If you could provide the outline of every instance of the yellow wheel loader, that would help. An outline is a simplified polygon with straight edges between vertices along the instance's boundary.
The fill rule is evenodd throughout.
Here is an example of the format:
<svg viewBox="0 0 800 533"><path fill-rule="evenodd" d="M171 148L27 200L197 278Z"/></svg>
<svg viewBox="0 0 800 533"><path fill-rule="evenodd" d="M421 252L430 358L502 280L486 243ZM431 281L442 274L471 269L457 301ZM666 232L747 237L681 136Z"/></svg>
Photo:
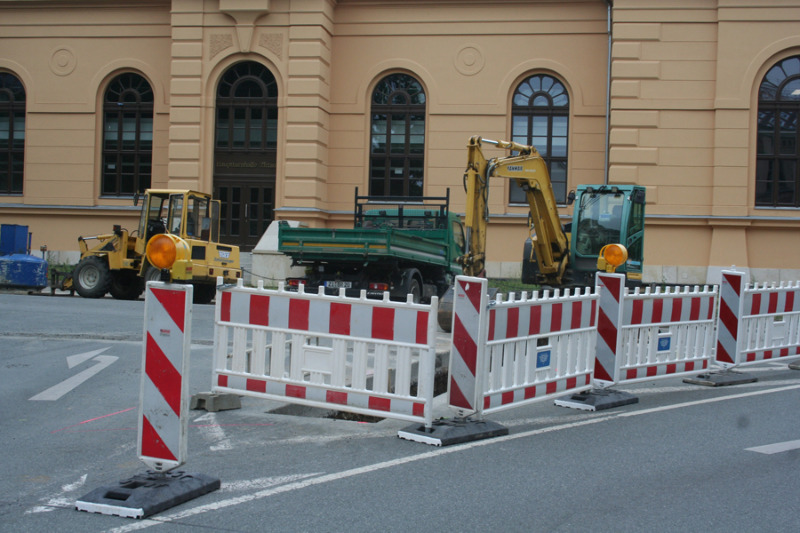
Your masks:
<svg viewBox="0 0 800 533"><path fill-rule="evenodd" d="M219 243L220 203L207 194L189 190L163 190L147 189L144 194L139 225L132 233L116 224L110 234L78 238L82 258L72 273L72 282L75 289L83 298L100 298L109 292L114 298L128 300L136 299L143 292L145 280L161 280L161 271L147 261L145 253L148 241L155 236L165 234L178 244L179 254L169 271L171 282L194 284L194 303L209 303L216 293L216 278L221 275L227 283L233 283L241 277L239 247ZM133 203L138 206L138 194Z"/></svg>

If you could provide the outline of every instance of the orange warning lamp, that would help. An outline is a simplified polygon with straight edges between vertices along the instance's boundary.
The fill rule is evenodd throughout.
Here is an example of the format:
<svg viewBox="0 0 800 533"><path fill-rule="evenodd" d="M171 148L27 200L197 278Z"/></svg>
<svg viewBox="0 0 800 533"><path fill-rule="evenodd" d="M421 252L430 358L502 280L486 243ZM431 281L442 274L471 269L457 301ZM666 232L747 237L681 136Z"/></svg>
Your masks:
<svg viewBox="0 0 800 533"><path fill-rule="evenodd" d="M598 270L602 270L608 273L613 273L616 269L627 261L628 257L628 253L626 247L621 244L615 244L609 244L602 247L599 254L597 265Z"/></svg>
<svg viewBox="0 0 800 533"><path fill-rule="evenodd" d="M186 260L189 256L189 247L187 243L175 235L167 234L159 234L152 237L147 244L145 253L149 263L159 269L170 269L177 260Z"/></svg>

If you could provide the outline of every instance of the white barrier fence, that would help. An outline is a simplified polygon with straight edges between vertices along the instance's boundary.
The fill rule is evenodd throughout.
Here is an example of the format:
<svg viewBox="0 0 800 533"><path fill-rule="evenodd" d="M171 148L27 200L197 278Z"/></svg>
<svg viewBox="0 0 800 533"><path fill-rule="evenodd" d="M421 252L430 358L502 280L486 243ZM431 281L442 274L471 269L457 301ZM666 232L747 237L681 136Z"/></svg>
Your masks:
<svg viewBox="0 0 800 533"><path fill-rule="evenodd" d="M590 389L596 333L597 296L588 289L584 294L555 291L552 296L547 290L540 296L536 293L529 299L525 293L518 299L487 301L487 279L459 276L456 280L454 306L453 345L450 362L450 405L461 412L474 411L478 416L572 392Z"/></svg>
<svg viewBox="0 0 800 533"><path fill-rule="evenodd" d="M706 369L712 357L716 314L717 289L707 287L681 288L629 291L625 286L625 275L598 273L596 287L600 300L597 325L597 339L593 378L598 392L593 395L574 395L570 398L557 400L556 405L591 410L603 409L638 402L636 398L626 393L609 390L612 385L638 382L685 375Z"/></svg>
<svg viewBox="0 0 800 533"><path fill-rule="evenodd" d="M800 282L765 285L748 285L746 273L731 271L723 271L720 311L720 325L717 345L716 362L726 368L746 366L777 358L792 359L800 357Z"/></svg>
<svg viewBox="0 0 800 533"><path fill-rule="evenodd" d="M222 289L217 295L212 392L226 392L311 406L423 423L428 428L432 423L433 384L435 369L435 340L438 299L434 298L430 305L388 301L388 295L383 301L358 298L305 293L285 291L283 285L276 290L244 288L241 281L237 287Z"/></svg>
<svg viewBox="0 0 800 533"><path fill-rule="evenodd" d="M717 289L713 287L685 287L662 290L661 288L630 291L626 289L624 275L598 273L597 288L600 294L597 353L593 378L603 387L624 382L628 383L680 375L706 369L713 354L716 315Z"/></svg>
<svg viewBox="0 0 800 533"><path fill-rule="evenodd" d="M582 295L577 289L572 295L568 289L562 295L558 289L552 295L546 290L540 295L534 292L530 299L524 292L519 300L515 300L513 293L507 302L499 299L491 303L488 314L487 353L485 364L485 387L483 397L482 412L486 414L572 392L590 389L596 336L597 295L587 288Z"/></svg>
<svg viewBox="0 0 800 533"><path fill-rule="evenodd" d="M638 288L632 293L624 294L623 326L618 355L620 359L620 381L629 383L685 374L707 369L713 353L717 288L689 286L650 290L649 286L643 292Z"/></svg>

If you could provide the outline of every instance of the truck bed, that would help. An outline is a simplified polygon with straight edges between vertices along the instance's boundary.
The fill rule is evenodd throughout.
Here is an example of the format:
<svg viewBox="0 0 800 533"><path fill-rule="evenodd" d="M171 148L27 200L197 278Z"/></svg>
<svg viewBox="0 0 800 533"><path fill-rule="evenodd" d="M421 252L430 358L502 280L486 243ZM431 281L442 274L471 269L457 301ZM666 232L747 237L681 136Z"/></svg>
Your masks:
<svg viewBox="0 0 800 533"><path fill-rule="evenodd" d="M405 260L447 266L449 262L448 253L446 229L420 230L385 228L363 229L294 228L283 225L279 229L279 251L290 256L296 263L320 261L338 261L369 262L384 261L388 259Z"/></svg>

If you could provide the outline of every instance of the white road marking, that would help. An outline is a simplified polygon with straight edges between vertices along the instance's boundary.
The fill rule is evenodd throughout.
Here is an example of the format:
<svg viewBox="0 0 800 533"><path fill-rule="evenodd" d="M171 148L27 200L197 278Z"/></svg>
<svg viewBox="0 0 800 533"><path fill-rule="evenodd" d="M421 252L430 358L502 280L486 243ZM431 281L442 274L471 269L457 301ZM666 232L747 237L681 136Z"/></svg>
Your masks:
<svg viewBox="0 0 800 533"><path fill-rule="evenodd" d="M26 511L26 514L33 514L53 511L59 508L69 508L74 507L74 501L64 497L64 493L68 493L82 488L85 484L88 474L85 474L75 482L68 484L62 486L62 492L47 500L47 502L43 505L34 507Z"/></svg>
<svg viewBox="0 0 800 533"><path fill-rule="evenodd" d="M613 413L603 416L519 433L442 448L436 448L430 451L352 469L293 482L259 491L254 493L211 503L154 519L138 521L136 523L109 530L109 533L124 533L154 526L167 524L181 519L211 511L216 511L237 505L309 487L352 477L385 469L462 451L473 448L498 444L513 440L600 423L622 417L631 417L728 400L800 389L800 384L785 387L724 396L703 400L688 402L657 408L634 411L625 413Z"/></svg>
<svg viewBox="0 0 800 533"><path fill-rule="evenodd" d="M245 480L230 482L222 482L220 492L230 492L262 489L285 483L293 482L298 480L321 475L323 473L310 473L308 474L300 474L281 476L276 476L249 480Z"/></svg>
<svg viewBox="0 0 800 533"><path fill-rule="evenodd" d="M119 359L115 356L98 355L92 359L98 363L91 367L34 396L29 399L31 401L56 401ZM68 357L68 365L70 364Z"/></svg>
<svg viewBox="0 0 800 533"><path fill-rule="evenodd" d="M196 425L199 421L203 423L197 427L206 439L214 443L208 448L212 451L222 451L231 450L233 447L230 440L222 428L218 425L215 413L210 412L193 420Z"/></svg>
<svg viewBox="0 0 800 533"><path fill-rule="evenodd" d="M96 356L101 354L111 348L107 347L101 349L88 352L81 354L77 354L70 356L66 357L68 368L71 369L76 366Z"/></svg>
<svg viewBox="0 0 800 533"><path fill-rule="evenodd" d="M755 447L748 448L745 450L769 455L793 450L800 449L800 440L796 440L792 441L788 441Z"/></svg>

